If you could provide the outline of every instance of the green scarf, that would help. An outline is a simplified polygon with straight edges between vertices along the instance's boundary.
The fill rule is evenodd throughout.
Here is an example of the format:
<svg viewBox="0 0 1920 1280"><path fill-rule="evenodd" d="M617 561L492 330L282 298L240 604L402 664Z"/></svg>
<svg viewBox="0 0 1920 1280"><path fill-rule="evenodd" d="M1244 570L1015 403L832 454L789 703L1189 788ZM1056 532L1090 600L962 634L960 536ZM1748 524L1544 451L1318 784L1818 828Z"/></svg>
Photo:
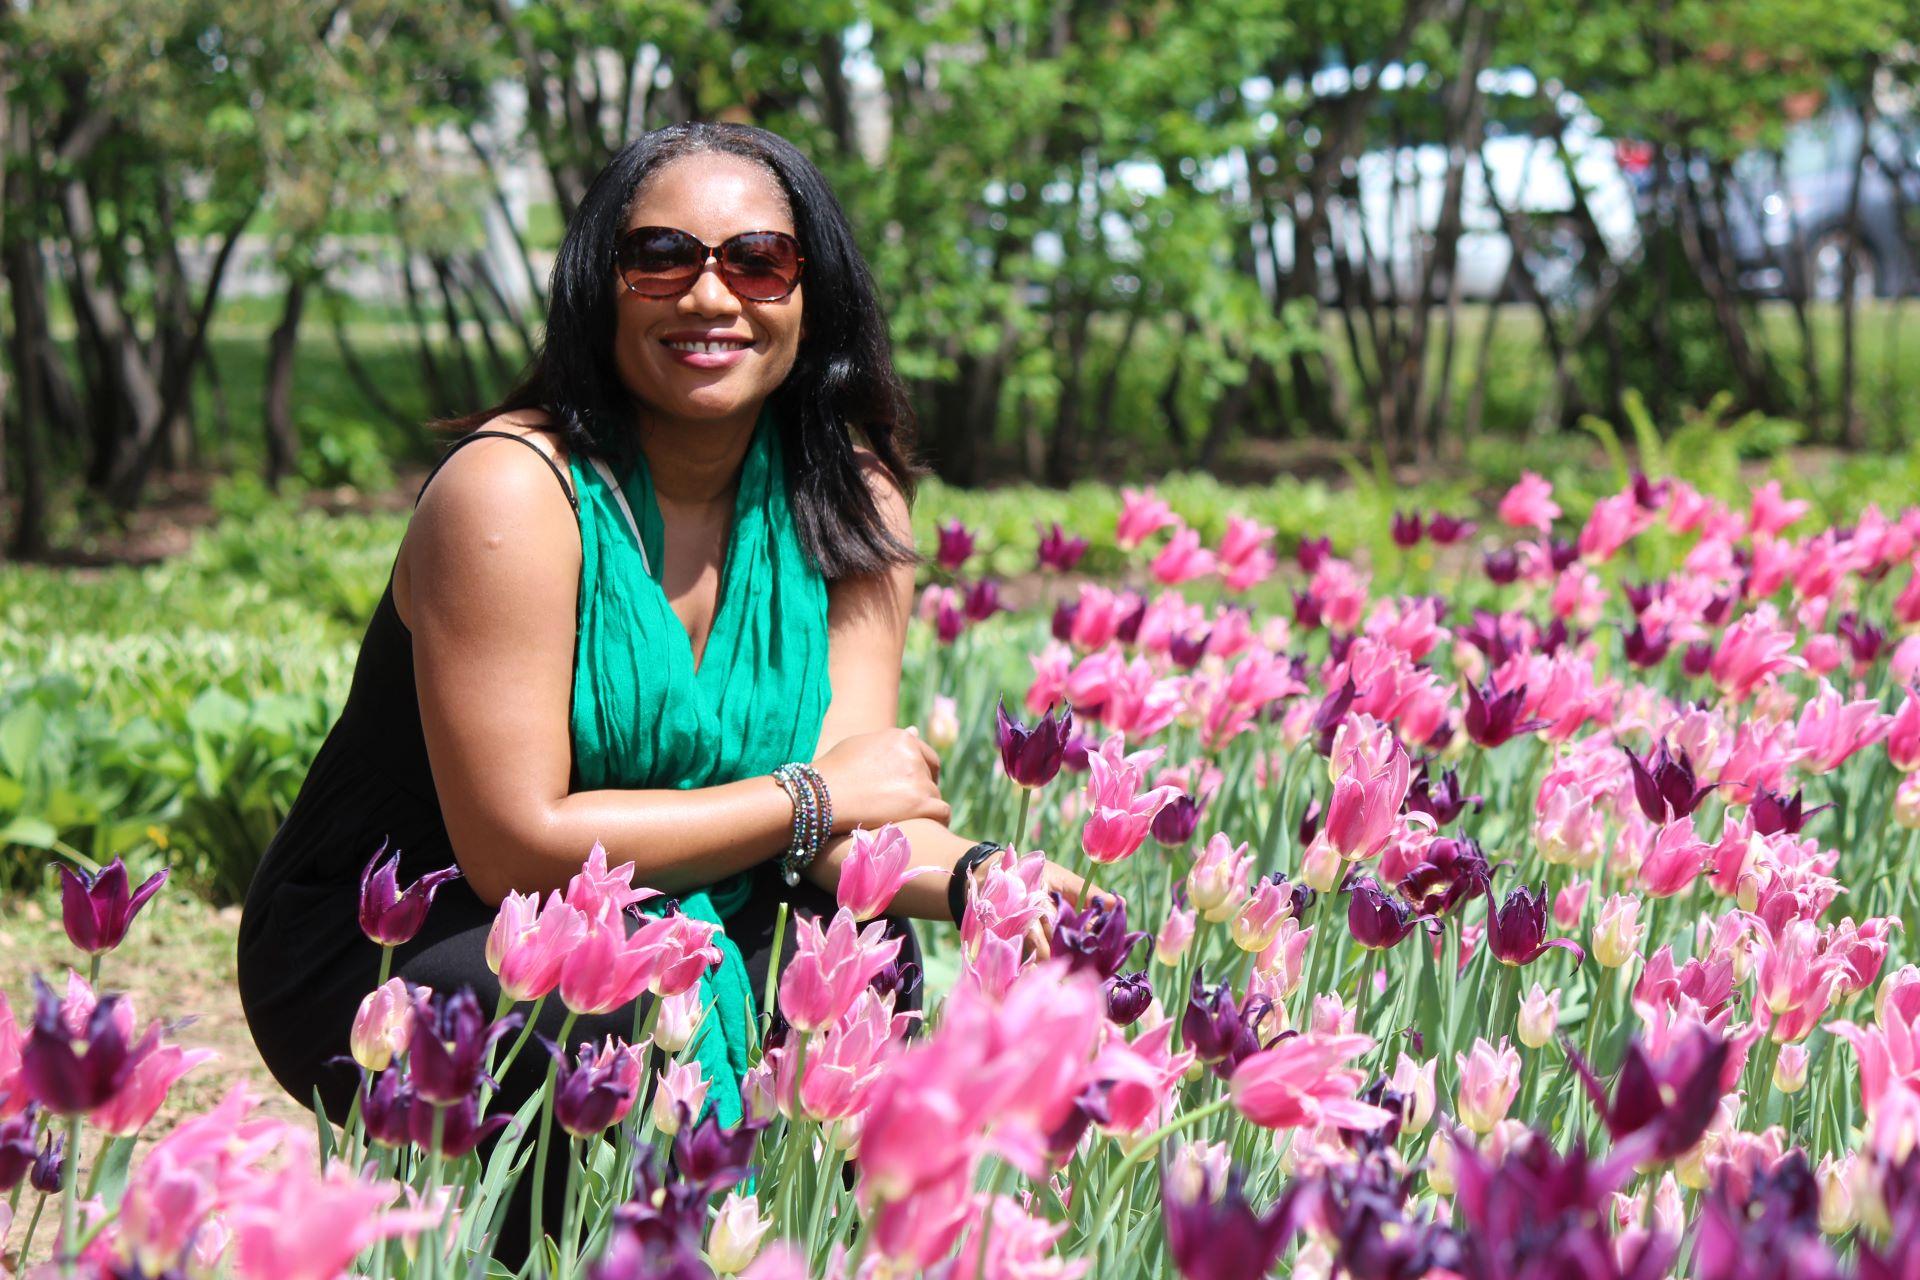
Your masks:
<svg viewBox="0 0 1920 1280"><path fill-rule="evenodd" d="M694 789L764 774L785 761L812 759L830 697L826 583L804 552L789 505L780 424L769 404L761 412L742 464L713 625L696 670L690 640L660 584L665 531L643 454L622 475L576 455L569 464L579 502L582 551L571 725L577 789ZM723 930L726 922L751 896L751 874L742 872L677 897L685 914L723 927L714 940L723 958L701 978L704 1015L690 1048L709 1083L706 1105L726 1125L742 1118L740 1086L756 1036L757 1007L739 950ZM649 903L656 915L666 900Z"/></svg>

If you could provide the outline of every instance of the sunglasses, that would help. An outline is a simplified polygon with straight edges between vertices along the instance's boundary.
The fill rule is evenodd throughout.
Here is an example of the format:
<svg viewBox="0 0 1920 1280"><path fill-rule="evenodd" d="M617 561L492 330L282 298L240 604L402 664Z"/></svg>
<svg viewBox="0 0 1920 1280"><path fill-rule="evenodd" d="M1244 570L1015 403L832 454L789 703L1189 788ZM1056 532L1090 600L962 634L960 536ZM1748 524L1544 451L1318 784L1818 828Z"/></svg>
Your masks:
<svg viewBox="0 0 1920 1280"><path fill-rule="evenodd" d="M710 256L717 260L721 281L742 301L771 302L786 298L798 284L805 260L795 237L779 231L748 231L732 236L712 247L685 231L670 227L644 226L625 231L616 242L614 256L615 267L627 290L645 297L659 299L676 297L692 287Z"/></svg>

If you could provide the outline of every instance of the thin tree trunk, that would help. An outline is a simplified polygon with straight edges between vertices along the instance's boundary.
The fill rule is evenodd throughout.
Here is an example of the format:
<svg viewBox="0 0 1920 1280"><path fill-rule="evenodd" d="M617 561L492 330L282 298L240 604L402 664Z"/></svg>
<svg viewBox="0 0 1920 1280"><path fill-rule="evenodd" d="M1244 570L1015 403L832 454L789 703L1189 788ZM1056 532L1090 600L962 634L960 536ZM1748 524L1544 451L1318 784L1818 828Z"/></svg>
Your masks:
<svg viewBox="0 0 1920 1280"><path fill-rule="evenodd" d="M294 471L300 444L292 408L293 381L299 329L305 305L308 283L302 275L294 275L289 279L283 299L281 318L269 338L264 410L266 455L265 475L268 485L275 488Z"/></svg>

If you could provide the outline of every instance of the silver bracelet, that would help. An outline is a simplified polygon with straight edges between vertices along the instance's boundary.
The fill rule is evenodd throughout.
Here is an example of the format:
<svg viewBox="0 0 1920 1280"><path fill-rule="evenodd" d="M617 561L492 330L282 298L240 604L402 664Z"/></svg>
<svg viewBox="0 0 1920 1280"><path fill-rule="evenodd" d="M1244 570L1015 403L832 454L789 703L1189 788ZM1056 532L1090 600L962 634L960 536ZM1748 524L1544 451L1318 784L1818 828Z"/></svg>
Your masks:
<svg viewBox="0 0 1920 1280"><path fill-rule="evenodd" d="M789 886L797 885L802 873L817 856L831 827L831 800L817 772L804 763L791 762L777 767L772 774L794 803L794 826L789 848L778 860L782 877Z"/></svg>

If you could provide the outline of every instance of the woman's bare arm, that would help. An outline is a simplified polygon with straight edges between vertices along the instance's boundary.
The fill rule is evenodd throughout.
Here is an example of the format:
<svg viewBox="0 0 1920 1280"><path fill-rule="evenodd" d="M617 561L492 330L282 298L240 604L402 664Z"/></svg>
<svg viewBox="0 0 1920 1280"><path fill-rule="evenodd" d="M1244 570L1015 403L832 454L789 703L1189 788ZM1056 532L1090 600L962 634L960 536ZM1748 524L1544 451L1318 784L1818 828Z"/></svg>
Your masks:
<svg viewBox="0 0 1920 1280"><path fill-rule="evenodd" d="M484 439L465 446L445 464L421 500L403 548L408 616L422 724L437 795L457 860L480 898L495 903L509 891L552 890L563 886L598 840L615 860L634 861L639 882L672 894L763 862L786 847L792 805L776 782L763 776L700 789L568 791L572 753L570 713L580 552L575 516L550 471L521 445ZM938 767L932 750L896 732L844 744L838 755L846 773L863 781L850 806L911 816L946 814L927 772Z"/></svg>

